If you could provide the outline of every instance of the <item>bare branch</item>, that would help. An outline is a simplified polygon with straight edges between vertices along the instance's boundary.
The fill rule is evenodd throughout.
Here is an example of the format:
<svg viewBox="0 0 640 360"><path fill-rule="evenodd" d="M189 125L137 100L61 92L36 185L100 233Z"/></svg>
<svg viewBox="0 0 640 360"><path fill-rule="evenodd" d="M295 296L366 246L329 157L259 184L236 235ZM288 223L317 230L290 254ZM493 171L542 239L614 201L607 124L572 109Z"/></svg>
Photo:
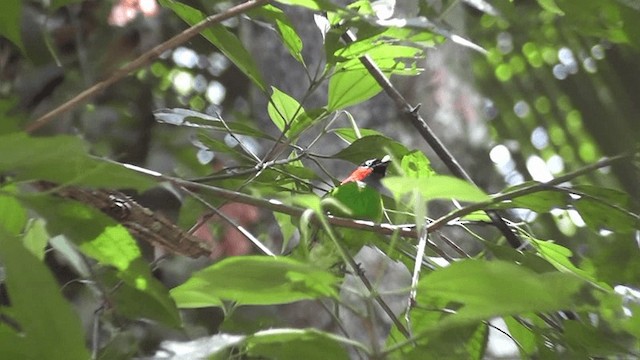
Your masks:
<svg viewBox="0 0 640 360"><path fill-rule="evenodd" d="M243 13L253 8L261 6L269 2L269 0L250 0L217 14L211 15L200 22L192 26L168 40L156 46L116 71L108 78L95 84L61 105L31 123L26 129L27 132L33 132L67 111L72 109L87 100L103 91L115 83L121 80L133 72L145 66L158 57L166 51L172 49L194 37L206 28Z"/></svg>

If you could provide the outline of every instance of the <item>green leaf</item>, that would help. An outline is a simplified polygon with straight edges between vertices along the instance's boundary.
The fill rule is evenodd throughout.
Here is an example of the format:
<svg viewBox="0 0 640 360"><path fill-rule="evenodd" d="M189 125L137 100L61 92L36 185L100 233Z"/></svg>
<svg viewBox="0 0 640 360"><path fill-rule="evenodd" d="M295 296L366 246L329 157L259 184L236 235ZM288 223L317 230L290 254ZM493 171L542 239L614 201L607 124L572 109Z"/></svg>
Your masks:
<svg viewBox="0 0 640 360"><path fill-rule="evenodd" d="M351 182L337 187L331 192L331 196L342 203L345 207L349 209L351 213L345 214L332 210L333 213L340 216L346 216L357 219L366 219L378 222L382 219L383 212L381 196L376 190L368 186L360 186L356 182Z"/></svg>
<svg viewBox="0 0 640 360"><path fill-rule="evenodd" d="M337 128L330 131L334 133L339 137L348 143L352 143L357 140L363 137L378 135L379 136L385 136L376 130L363 128L359 129L360 137L353 128Z"/></svg>
<svg viewBox="0 0 640 360"><path fill-rule="evenodd" d="M426 332L421 331L426 322L412 319L412 331L416 334L421 334L428 333L428 335L416 341L415 345L403 347L395 357L389 357L393 359L412 360L433 359L483 359L484 352L487 342L488 326L482 323L451 327L447 327L442 329L430 329Z"/></svg>
<svg viewBox="0 0 640 360"><path fill-rule="evenodd" d="M288 247L289 243L293 237L296 231L296 227L292 218L290 215L274 212L273 214L275 219L278 224L282 237L283 241L282 246L282 254Z"/></svg>
<svg viewBox="0 0 640 360"><path fill-rule="evenodd" d="M328 11L337 9L338 8L329 1L325 0L277 0L277 2L282 4L294 6L298 6L307 8L311 10L323 10Z"/></svg>
<svg viewBox="0 0 640 360"><path fill-rule="evenodd" d="M2 4L2 11L0 11L0 35L5 37L21 50L24 54L24 45L22 40L21 31L22 7L22 0L4 0Z"/></svg>
<svg viewBox="0 0 640 360"><path fill-rule="evenodd" d="M450 324L457 324L486 319L494 317L533 312L543 312L570 309L575 306L574 297L586 282L573 275L556 272L539 274L515 264L499 261L463 260L432 272L420 280L418 292L418 303L428 308L430 304L440 304L449 302L462 305L455 314L446 317L439 323Z"/></svg>
<svg viewBox="0 0 640 360"><path fill-rule="evenodd" d="M532 331L514 318L512 317L505 317L504 320L511 335L519 344L520 358L524 359L527 358L531 358L536 348L536 333Z"/></svg>
<svg viewBox="0 0 640 360"><path fill-rule="evenodd" d="M334 73L329 82L328 95L328 111L331 112L342 109L349 106L357 104L369 99L379 93L382 89L376 80L361 64L359 59L355 59L347 62L338 64Z"/></svg>
<svg viewBox="0 0 640 360"><path fill-rule="evenodd" d="M180 324L179 314L165 287L156 279L152 275L147 264L141 256L140 250L136 242L126 228L101 212L78 202L45 195L35 196L24 196L20 198L23 203L37 212L46 219L48 232L53 235L64 234L78 246L82 253L95 259L102 264L112 266L118 270L118 277L131 287L142 293L135 295L139 298L145 298L146 307L137 302L138 309L145 311L136 316L141 317L150 317L175 327ZM161 309L162 311L146 311L150 309Z"/></svg>
<svg viewBox="0 0 640 360"><path fill-rule="evenodd" d="M239 158L243 158L243 153L238 150L234 147L230 147L223 141L214 138L208 135L206 132L202 131L197 134L197 140L209 150L215 153L225 153L233 155Z"/></svg>
<svg viewBox="0 0 640 360"><path fill-rule="evenodd" d="M612 286L623 284L627 284L636 288L640 286L640 252L638 248L637 242L632 234L615 236L609 238L599 239L589 244L589 257L591 264L594 268L598 280L606 282Z"/></svg>
<svg viewBox="0 0 640 360"><path fill-rule="evenodd" d="M305 111L298 101L290 96L274 87L272 87L273 93L268 104L268 108L267 108L269 116L278 129L283 132L289 137L295 136L297 134L292 134L290 130L298 119L302 118Z"/></svg>
<svg viewBox="0 0 640 360"><path fill-rule="evenodd" d="M292 23L283 11L272 5L268 4L259 8L253 9L247 13L252 17L265 18L272 23L276 25L276 30L282 41L294 58L300 63L305 64L301 52L303 48L303 43L301 39L298 35Z"/></svg>
<svg viewBox="0 0 640 360"><path fill-rule="evenodd" d="M30 222L29 226L25 234L24 239L24 246L35 256L41 261L44 259L46 246L49 240L49 235L46 230L46 226L45 222L41 219L37 219L34 221Z"/></svg>
<svg viewBox="0 0 640 360"><path fill-rule="evenodd" d="M583 184L579 184L572 187L572 189L606 201L611 204L616 205L620 207L627 208L630 204L630 197L628 193L615 189L598 186Z"/></svg>
<svg viewBox="0 0 640 360"><path fill-rule="evenodd" d="M461 201L476 202L490 201L490 197L483 191L476 186L458 178L441 175L436 175L426 178L387 177L382 180L384 185L398 198L415 190L419 191L425 201L436 199L456 199Z"/></svg>
<svg viewBox="0 0 640 360"><path fill-rule="evenodd" d="M78 137L68 136L42 137L30 137L23 133L14 133L0 136L0 172L10 172L16 175L18 180L47 180L59 183L70 184L80 184L95 187L117 187L144 190L153 186L157 183L150 177L129 169L119 164L99 159L88 155L85 144Z"/></svg>
<svg viewBox="0 0 640 360"><path fill-rule="evenodd" d="M528 239L533 242L533 243L537 250L539 255L550 263L560 271L572 273L588 281L596 281L595 277L587 272L575 266L570 259L573 255L572 250L557 244L552 241L547 241L532 239Z"/></svg>
<svg viewBox="0 0 640 360"><path fill-rule="evenodd" d="M405 154L410 153L408 149L398 142L382 135L376 135L372 136L366 136L356 140L346 148L333 155L333 157L349 161L358 164L366 160L373 158L381 158L388 154L392 156L392 158L402 158Z"/></svg>
<svg viewBox="0 0 640 360"><path fill-rule="evenodd" d="M265 358L284 360L294 360L303 359L307 360L344 359L346 360L350 358L344 347L347 344L351 345L355 342L349 339L340 337L332 334L313 329L271 329L258 332L247 338L246 345L247 351L250 356Z"/></svg>
<svg viewBox="0 0 640 360"><path fill-rule="evenodd" d="M544 190L513 198L491 206L493 208L499 209L510 208L525 208L540 213L548 212L552 209L557 208L566 208L572 200L568 193L556 190ZM538 184L537 182L531 181L516 186L505 189L502 193L507 193Z"/></svg>
<svg viewBox="0 0 640 360"><path fill-rule="evenodd" d="M511 203L517 208L527 208L539 213L543 213L548 212L552 209L557 208L566 208L571 199L569 194L558 191L541 191L512 199Z"/></svg>
<svg viewBox="0 0 640 360"><path fill-rule="evenodd" d="M84 332L79 318L73 311L69 303L61 294L56 280L43 263L22 246L18 238L9 234L4 228L0 227L0 260L6 272L5 286L11 301L11 307L3 308L3 312L10 311L10 317L14 319L20 328L19 336L10 335L9 329L5 326L0 326L0 339L13 339L16 343L6 343L2 341L3 353L7 345L8 351L2 356L9 356L12 352L19 355L11 358L34 359L87 359L91 357L86 348Z"/></svg>
<svg viewBox="0 0 640 360"><path fill-rule="evenodd" d="M554 0L537 0L539 5L544 9L550 12L561 16L565 15L563 11L558 6L555 2Z"/></svg>
<svg viewBox="0 0 640 360"><path fill-rule="evenodd" d="M402 158L400 166L403 171L405 176L409 178L426 178L435 175L435 171L431 168L429 159L420 151L413 151Z"/></svg>
<svg viewBox="0 0 640 360"><path fill-rule="evenodd" d="M214 45L226 56L250 79L263 91L266 91L266 86L262 77L252 57L244 47L238 38L221 24L216 24L202 31L202 35ZM185 4L172 0L160 0L159 3L164 7L169 8L184 21L189 25L193 25L200 22L206 18L205 14Z"/></svg>
<svg viewBox="0 0 640 360"><path fill-rule="evenodd" d="M210 129L227 133L231 132L235 134L246 135L270 139L272 139L263 132L245 124L237 122L225 122L220 116L213 116L187 109L179 108L170 109L159 109L154 111L155 120L161 123L165 123L177 126L184 126L197 128Z"/></svg>
<svg viewBox="0 0 640 360"><path fill-rule="evenodd" d="M375 63L387 63L387 60L392 60L392 63L401 59L411 59L416 58L424 51L418 48L409 46L388 44L380 41L368 41L358 41L336 51L335 56L337 59L346 60L358 59L363 56L368 55Z"/></svg>
<svg viewBox="0 0 640 360"><path fill-rule="evenodd" d="M123 280L122 284L114 294L110 298L113 302L113 306L119 315L132 319L150 319L172 327L177 328L181 326L182 322L176 306L170 296L167 288L151 274L148 263L141 258L132 262L130 267L125 271L121 271L116 274L117 278L113 276L105 280L109 285L115 287Z"/></svg>
<svg viewBox="0 0 640 360"><path fill-rule="evenodd" d="M640 228L640 223L637 216L620 208L615 208L591 198L584 197L574 202L574 208L578 211L585 222L591 229L598 231L605 229L623 234L631 233L636 229Z"/></svg>
<svg viewBox="0 0 640 360"><path fill-rule="evenodd" d="M27 221L27 212L19 201L12 196L5 194L13 194L17 192L17 186L13 184L11 184L0 187L0 215L0 226L13 235L17 235L21 233Z"/></svg>
<svg viewBox="0 0 640 360"><path fill-rule="evenodd" d="M264 305L288 303L305 299L312 299L320 297L337 297L336 288L338 280L334 275L312 265L280 257L276 258L260 256L244 256L227 258L209 267L197 272L185 283L171 290L171 295L176 301L179 307L186 308L192 307L215 306L219 305L221 300L229 300L245 305Z"/></svg>

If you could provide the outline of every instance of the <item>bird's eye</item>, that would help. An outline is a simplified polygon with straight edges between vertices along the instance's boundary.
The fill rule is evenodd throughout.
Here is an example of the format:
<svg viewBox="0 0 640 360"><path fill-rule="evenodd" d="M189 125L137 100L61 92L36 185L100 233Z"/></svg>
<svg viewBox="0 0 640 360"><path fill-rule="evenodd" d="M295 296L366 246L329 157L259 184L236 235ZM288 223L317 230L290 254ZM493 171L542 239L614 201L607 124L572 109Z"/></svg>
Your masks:
<svg viewBox="0 0 640 360"><path fill-rule="evenodd" d="M363 163L364 166L369 167L373 165L375 161L375 159L371 159L366 161Z"/></svg>

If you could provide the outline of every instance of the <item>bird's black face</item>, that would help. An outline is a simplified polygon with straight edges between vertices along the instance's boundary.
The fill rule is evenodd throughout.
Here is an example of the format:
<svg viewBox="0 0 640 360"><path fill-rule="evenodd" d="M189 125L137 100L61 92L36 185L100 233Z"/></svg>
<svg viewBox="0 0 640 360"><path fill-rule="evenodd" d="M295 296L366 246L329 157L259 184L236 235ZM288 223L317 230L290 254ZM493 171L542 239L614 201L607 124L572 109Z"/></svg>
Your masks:
<svg viewBox="0 0 640 360"><path fill-rule="evenodd" d="M363 163L359 166L373 169L373 173L378 175L385 176L387 167L390 162L391 161L389 155L385 156L381 159L370 159L363 162Z"/></svg>

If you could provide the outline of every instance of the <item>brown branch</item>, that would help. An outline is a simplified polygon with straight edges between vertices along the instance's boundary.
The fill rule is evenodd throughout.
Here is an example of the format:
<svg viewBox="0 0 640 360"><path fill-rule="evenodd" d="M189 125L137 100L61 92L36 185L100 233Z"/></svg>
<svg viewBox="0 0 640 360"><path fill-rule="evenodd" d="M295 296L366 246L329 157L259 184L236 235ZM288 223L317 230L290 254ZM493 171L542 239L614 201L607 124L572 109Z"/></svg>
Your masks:
<svg viewBox="0 0 640 360"><path fill-rule="evenodd" d="M217 14L212 15L146 52L134 60L119 69L112 75L108 78L93 85L66 102L42 116L27 126L26 131L33 132L67 111L77 106L81 103L91 98L127 76L131 73L145 66L165 52L189 40L197 35L206 28L243 13L249 10L263 5L269 2L269 0L250 0Z"/></svg>
<svg viewBox="0 0 640 360"><path fill-rule="evenodd" d="M207 256L211 255L211 249L207 244L185 232L164 216L141 205L129 197L117 191L100 189L93 190L80 188L75 186L64 186L60 187L52 183L42 181L35 184L39 189L52 191L57 195L87 204L99 210L124 226L135 238L163 248L171 252L195 258L202 256Z"/></svg>

